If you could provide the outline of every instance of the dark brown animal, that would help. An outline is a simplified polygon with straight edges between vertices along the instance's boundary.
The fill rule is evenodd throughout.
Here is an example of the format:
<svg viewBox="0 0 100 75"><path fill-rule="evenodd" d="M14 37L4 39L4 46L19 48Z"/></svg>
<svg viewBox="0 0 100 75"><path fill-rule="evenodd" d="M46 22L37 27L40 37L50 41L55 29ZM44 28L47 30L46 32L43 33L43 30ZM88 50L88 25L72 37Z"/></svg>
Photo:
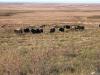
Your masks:
<svg viewBox="0 0 100 75"><path fill-rule="evenodd" d="M25 33L29 33L30 31L30 29L29 28L25 28L23 29Z"/></svg>
<svg viewBox="0 0 100 75"><path fill-rule="evenodd" d="M64 28L69 29L72 27L69 25L64 25Z"/></svg>
<svg viewBox="0 0 100 75"><path fill-rule="evenodd" d="M43 33L43 28L38 29L40 30L40 33Z"/></svg>
<svg viewBox="0 0 100 75"><path fill-rule="evenodd" d="M43 33L43 29L41 28L32 28L31 31L34 35L35 34Z"/></svg>
<svg viewBox="0 0 100 75"><path fill-rule="evenodd" d="M86 28L83 26L78 26L80 25L76 26L75 25L75 30L84 30Z"/></svg>
<svg viewBox="0 0 100 75"><path fill-rule="evenodd" d="M50 31L50 33L54 33L55 32L55 28L51 28Z"/></svg>
<svg viewBox="0 0 100 75"><path fill-rule="evenodd" d="M99 26L100 28L100 23Z"/></svg>
<svg viewBox="0 0 100 75"><path fill-rule="evenodd" d="M14 32L20 34L24 33L23 32L23 30L19 28L17 29L15 29Z"/></svg>
<svg viewBox="0 0 100 75"><path fill-rule="evenodd" d="M64 32L66 30L62 27L60 28L59 29L60 32Z"/></svg>

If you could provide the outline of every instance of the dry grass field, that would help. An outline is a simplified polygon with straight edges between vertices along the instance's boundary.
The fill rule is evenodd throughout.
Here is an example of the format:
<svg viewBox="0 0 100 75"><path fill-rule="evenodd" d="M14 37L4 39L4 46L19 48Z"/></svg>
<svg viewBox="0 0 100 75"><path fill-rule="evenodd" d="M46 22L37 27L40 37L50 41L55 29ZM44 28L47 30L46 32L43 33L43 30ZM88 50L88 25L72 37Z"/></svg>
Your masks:
<svg viewBox="0 0 100 75"><path fill-rule="evenodd" d="M16 4L17 3L11 4L2 4L1 2L0 7L0 75L92 75L91 72L96 72L100 73L100 30L99 26L100 22L100 4L27 4L22 3ZM85 30L83 31L71 31L61 32L49 33L33 34L29 33L21 35L15 34L13 30L19 27L24 27L26 23L27 24L35 26L43 24L47 24L52 26L52 24L58 25L63 23L75 23L73 24L79 23L85 26Z"/></svg>

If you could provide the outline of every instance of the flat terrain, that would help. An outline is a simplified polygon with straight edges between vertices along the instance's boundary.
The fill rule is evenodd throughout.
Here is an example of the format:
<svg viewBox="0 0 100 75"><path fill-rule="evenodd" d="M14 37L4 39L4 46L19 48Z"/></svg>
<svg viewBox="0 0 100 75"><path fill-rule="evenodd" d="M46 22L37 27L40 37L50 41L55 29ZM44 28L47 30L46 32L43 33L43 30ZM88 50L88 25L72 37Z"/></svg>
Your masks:
<svg viewBox="0 0 100 75"><path fill-rule="evenodd" d="M100 22L100 4L33 4L17 3L11 4L7 3L5 4L1 3L0 6L0 75L91 75L92 72L96 72L100 73L100 30L99 26ZM60 32L56 32L52 34L50 33L34 34L30 34L32 33L22 35L18 35L13 32L13 28L14 29L18 27L23 27L26 25L31 25L35 26L43 24L51 25L54 24L58 25L64 23L71 23L75 24L78 23L84 25L86 29L83 31L76 31Z"/></svg>
<svg viewBox="0 0 100 75"><path fill-rule="evenodd" d="M1 23L16 24L28 24L26 23L33 24L38 24L53 23L57 23L76 22L74 23L78 22L91 23L96 23L100 22L100 4L0 4L0 23L3 24ZM9 14L9 16L6 15Z"/></svg>

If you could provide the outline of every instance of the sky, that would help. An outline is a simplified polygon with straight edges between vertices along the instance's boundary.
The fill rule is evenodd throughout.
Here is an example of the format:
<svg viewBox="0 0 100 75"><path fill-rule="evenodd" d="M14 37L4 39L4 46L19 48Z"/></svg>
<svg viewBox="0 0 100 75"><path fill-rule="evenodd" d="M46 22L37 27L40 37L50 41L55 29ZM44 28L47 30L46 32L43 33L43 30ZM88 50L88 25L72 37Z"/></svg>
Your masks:
<svg viewBox="0 0 100 75"><path fill-rule="evenodd" d="M100 3L100 0L0 0L0 2L20 2L18 3L23 2L27 2L40 3Z"/></svg>

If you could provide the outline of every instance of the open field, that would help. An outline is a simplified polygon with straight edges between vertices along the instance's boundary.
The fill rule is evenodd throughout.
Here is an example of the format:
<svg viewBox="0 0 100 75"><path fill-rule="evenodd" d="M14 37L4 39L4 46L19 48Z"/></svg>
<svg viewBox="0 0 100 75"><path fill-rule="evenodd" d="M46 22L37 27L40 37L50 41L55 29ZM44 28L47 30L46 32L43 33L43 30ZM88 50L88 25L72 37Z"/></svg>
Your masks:
<svg viewBox="0 0 100 75"><path fill-rule="evenodd" d="M99 26L100 22L100 4L24 4L18 3L20 4L11 4L7 3L9 4L0 4L0 75L91 75L91 73L96 71L100 74L100 30ZM35 26L43 24L47 24L50 25L54 24L58 25L62 23L79 23L85 26L86 29L83 31L77 31L59 32L51 33L33 34L29 33L22 35L21 35L16 34L12 31L18 27L24 27L25 23L27 26L27 24Z"/></svg>

